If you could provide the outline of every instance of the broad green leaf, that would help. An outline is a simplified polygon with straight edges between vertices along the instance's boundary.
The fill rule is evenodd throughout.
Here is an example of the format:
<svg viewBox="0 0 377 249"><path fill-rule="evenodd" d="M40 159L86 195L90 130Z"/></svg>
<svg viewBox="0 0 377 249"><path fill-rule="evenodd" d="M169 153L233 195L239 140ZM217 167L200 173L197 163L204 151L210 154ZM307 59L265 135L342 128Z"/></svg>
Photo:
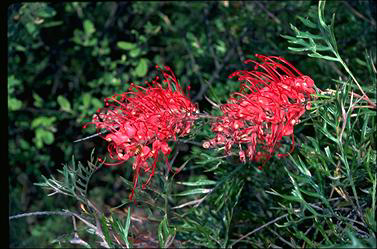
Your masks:
<svg viewBox="0 0 377 249"><path fill-rule="evenodd" d="M140 77L142 77L146 75L147 71L148 63L147 59L143 58L141 58L138 65L137 66L135 70L135 74Z"/></svg>
<svg viewBox="0 0 377 249"><path fill-rule="evenodd" d="M47 18L52 17L56 15L56 11L52 8L48 6L47 6L43 8L38 11L37 11L36 15L43 18Z"/></svg>
<svg viewBox="0 0 377 249"><path fill-rule="evenodd" d="M8 75L7 81L8 79L8 94L12 93L10 91L9 93L10 89L12 89L16 86L20 85L21 81L17 79L14 75L10 75L9 77Z"/></svg>
<svg viewBox="0 0 377 249"><path fill-rule="evenodd" d="M43 144L52 144L54 140L54 136L52 132L48 131L43 128L37 128L35 131L35 136L34 141L38 149L43 147Z"/></svg>
<svg viewBox="0 0 377 249"><path fill-rule="evenodd" d="M26 150L30 149L30 145L26 140L21 138L19 141L20 144L20 148Z"/></svg>
<svg viewBox="0 0 377 249"><path fill-rule="evenodd" d="M60 108L64 111L70 112L72 111L71 108L70 102L64 97L61 95L60 94L57 98L57 101L60 106Z"/></svg>
<svg viewBox="0 0 377 249"><path fill-rule="evenodd" d="M11 111L15 111L21 109L22 105L22 101L19 100L15 98L9 97L8 100L8 109Z"/></svg>
<svg viewBox="0 0 377 249"><path fill-rule="evenodd" d="M103 107L103 101L102 103L99 99L95 98L92 98L91 101L91 103L94 107L95 108L97 109Z"/></svg>
<svg viewBox="0 0 377 249"><path fill-rule="evenodd" d="M42 134L43 134L42 137L44 143L49 145L53 143L54 141L54 134L50 131L44 130Z"/></svg>
<svg viewBox="0 0 377 249"><path fill-rule="evenodd" d="M37 94L33 91L33 94L32 95L34 99L34 106L39 107L37 108L41 108L43 105L43 99Z"/></svg>
<svg viewBox="0 0 377 249"><path fill-rule="evenodd" d="M118 41L117 44L118 47L124 50L130 50L135 48L136 46L136 44L124 41Z"/></svg>
<svg viewBox="0 0 377 249"><path fill-rule="evenodd" d="M87 19L86 19L83 24L85 34L89 35L95 32L95 28L93 22Z"/></svg>
<svg viewBox="0 0 377 249"><path fill-rule="evenodd" d="M31 123L31 128L35 128L41 126L47 127L52 125L55 122L56 118L57 117L51 117L42 116L35 118Z"/></svg>
<svg viewBox="0 0 377 249"><path fill-rule="evenodd" d="M141 51L140 48L137 47L133 49L130 51L130 56L134 58L138 56L139 55Z"/></svg>
<svg viewBox="0 0 377 249"><path fill-rule="evenodd" d="M15 48L18 52L19 51L25 52L27 50L24 46L17 44L16 43Z"/></svg>
<svg viewBox="0 0 377 249"><path fill-rule="evenodd" d="M27 22L25 26L28 32L32 35L37 31L37 28L35 24L31 22Z"/></svg>
<svg viewBox="0 0 377 249"><path fill-rule="evenodd" d="M187 32L186 34L186 38L192 41L195 41L196 39L195 35L190 32Z"/></svg>
<svg viewBox="0 0 377 249"><path fill-rule="evenodd" d="M86 108L88 108L90 104L91 96L89 93L84 93L82 96L83 106Z"/></svg>

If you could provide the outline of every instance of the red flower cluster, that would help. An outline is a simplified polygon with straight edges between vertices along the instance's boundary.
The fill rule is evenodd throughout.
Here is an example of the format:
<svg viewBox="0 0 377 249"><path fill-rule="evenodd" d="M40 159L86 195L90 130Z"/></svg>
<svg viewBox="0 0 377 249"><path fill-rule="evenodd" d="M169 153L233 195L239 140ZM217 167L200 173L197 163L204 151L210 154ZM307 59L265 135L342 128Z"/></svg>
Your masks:
<svg viewBox="0 0 377 249"><path fill-rule="evenodd" d="M255 55L262 62L258 62L250 59L245 61L246 64L251 62L255 64L254 70L250 71L243 70L237 71L230 75L229 78L236 77L242 82L240 92L233 93L227 104L223 104L220 108L223 113L212 125L212 130L216 135L214 138L203 143L204 148L213 147L219 145L224 146L225 152L229 154L233 145L239 147L239 157L242 162L246 162L246 157L252 160L265 162L271 158L274 152L280 145L279 141L285 136L292 136L291 152L293 151L294 143L293 126L301 121L298 119L302 116L306 109L310 109L310 94L315 93L313 88L314 84L313 80L309 77L304 75L283 58L273 56ZM287 154L278 154L279 158Z"/></svg>
<svg viewBox="0 0 377 249"><path fill-rule="evenodd" d="M130 195L130 199L132 199L138 180L141 170L149 173L149 177L143 185L143 189L148 184L154 174L160 150L167 160L167 156L172 151L167 142L172 139L176 140L176 136L184 136L188 134L191 126L196 118L197 107L184 95L183 91L171 69L166 66L164 70L161 70L168 88L164 88L159 81L158 75L151 83L147 83L147 87L138 86L132 83L129 92L114 95L110 98L105 99L105 108L99 109L93 119L89 124L95 124L98 129L104 129L111 132L102 138L109 142L108 149L111 159L119 161L115 163L105 163L105 165L118 165L134 157L133 167L134 173L134 187Z"/></svg>

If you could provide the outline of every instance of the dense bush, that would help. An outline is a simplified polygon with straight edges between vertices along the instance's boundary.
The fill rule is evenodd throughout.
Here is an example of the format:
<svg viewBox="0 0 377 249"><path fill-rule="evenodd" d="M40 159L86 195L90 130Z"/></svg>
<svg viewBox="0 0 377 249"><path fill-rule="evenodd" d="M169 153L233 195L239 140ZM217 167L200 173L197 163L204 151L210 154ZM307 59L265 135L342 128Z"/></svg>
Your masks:
<svg viewBox="0 0 377 249"><path fill-rule="evenodd" d="M332 1L327 3L314 1L250 2L153 2L127 2L17 3L8 7L8 156L10 169L9 184L10 247L68 247L72 245L98 247L101 240L103 245L145 247L283 247L335 247L340 246L375 247L376 175L376 66L376 5L374 1ZM238 91L239 83L227 77L236 70L251 70L243 61L254 58L254 54L276 55L285 58L306 75L311 77L318 88L310 110L295 127L296 149L286 158L272 157L261 171L253 161L242 165L237 155L225 157L221 149L204 149L201 143L212 136L209 119L198 120L188 137L169 144L174 148L169 157L173 170L183 168L178 175L167 171L163 159L158 165L158 171L146 189L136 188L135 203L128 199L132 186L132 168L129 162L121 166L95 168L97 157L107 155L106 142L98 136L78 142L73 141L96 133L94 127L81 128L103 104L103 98L127 91L131 83L150 81L158 74L155 64L171 66L184 90L189 85L191 99L198 104L200 112L216 116L222 113L210 103L224 104L232 92ZM38 211L55 211L47 216L36 214L18 218L13 215ZM52 184L63 195L49 196ZM90 221L96 227L90 227L82 219ZM100 227L102 236L95 235ZM85 183L77 187L79 179ZM36 184L50 187L46 190Z"/></svg>

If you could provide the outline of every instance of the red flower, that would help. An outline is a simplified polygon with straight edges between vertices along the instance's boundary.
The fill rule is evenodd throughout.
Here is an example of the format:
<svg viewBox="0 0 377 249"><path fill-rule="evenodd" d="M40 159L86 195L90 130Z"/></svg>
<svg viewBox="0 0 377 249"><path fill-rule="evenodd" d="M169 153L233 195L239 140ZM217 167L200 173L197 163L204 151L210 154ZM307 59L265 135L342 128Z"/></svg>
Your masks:
<svg viewBox="0 0 377 249"><path fill-rule="evenodd" d="M232 147L237 146L239 149L239 155L242 162L246 162L246 157L255 161L262 161L266 162L280 145L283 136L292 136L291 152L293 151L294 145L294 140L293 129L294 125L300 122L299 119L302 116L306 109L310 109L310 94L315 93L313 88L314 84L313 80L309 77L304 75L283 58L274 56L255 55L262 62L258 62L250 59L245 61L246 64L251 62L255 64L254 70L250 71L242 70L235 72L228 77L238 77L238 80L242 82L240 92L235 92L229 100L227 104L223 104L220 108L223 113L212 125L212 131L216 134L214 138L203 143L204 148L213 147L219 145L224 146L225 152L229 155ZM278 154L279 158L287 154Z"/></svg>
<svg viewBox="0 0 377 249"><path fill-rule="evenodd" d="M98 129L104 129L111 132L102 138L109 142L108 149L110 158L118 162L115 163L105 163L105 165L118 165L134 157L133 167L134 173L134 187L130 196L131 200L138 182L138 178L141 173L141 169L150 174L147 180L143 185L144 189L154 174L160 150L167 160L167 156L172 152L167 142L172 139L176 140L176 136L186 136L190 131L191 126L196 118L197 106L192 103L185 95L174 74L170 68L166 66L164 70L161 70L168 87L164 88L160 82L158 77L150 83L147 83L147 87L138 86L132 83L129 91L121 94L117 94L109 98L105 98L105 108L99 109L93 119L89 124L95 124Z"/></svg>

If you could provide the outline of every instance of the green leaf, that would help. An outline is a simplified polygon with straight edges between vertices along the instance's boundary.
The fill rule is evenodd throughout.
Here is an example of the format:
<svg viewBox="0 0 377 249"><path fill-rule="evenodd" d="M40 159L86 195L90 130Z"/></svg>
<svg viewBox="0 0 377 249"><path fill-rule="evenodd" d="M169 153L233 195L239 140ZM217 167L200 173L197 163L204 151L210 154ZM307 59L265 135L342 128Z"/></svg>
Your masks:
<svg viewBox="0 0 377 249"><path fill-rule="evenodd" d="M311 57L323 59L332 61L336 61L339 62L339 59L335 57L327 56L322 55L318 53L312 53L307 55L310 57Z"/></svg>
<svg viewBox="0 0 377 249"><path fill-rule="evenodd" d="M60 108L64 111L70 112L72 111L71 108L70 102L64 97L61 95L60 94L57 98L57 101L60 106Z"/></svg>
<svg viewBox="0 0 377 249"><path fill-rule="evenodd" d="M43 128L37 128L35 131L35 136L34 141L37 147L38 148L42 148L44 144L52 144L54 140L54 136L52 132L48 131Z"/></svg>
<svg viewBox="0 0 377 249"><path fill-rule="evenodd" d="M127 248L131 248L130 243L128 240L128 234L130 225L131 215L131 210L129 206L128 209L127 218L126 222L123 232L123 238L126 244Z"/></svg>
<svg viewBox="0 0 377 249"><path fill-rule="evenodd" d="M102 103L99 99L95 98L92 98L91 101L91 105L92 103L93 107L97 109L103 107L103 101Z"/></svg>
<svg viewBox="0 0 377 249"><path fill-rule="evenodd" d="M118 47L124 50L130 50L135 48L136 46L136 44L124 41L118 41L117 44Z"/></svg>
<svg viewBox="0 0 377 249"><path fill-rule="evenodd" d="M56 120L56 117L51 117L42 116L35 118L31 123L31 128L35 128L40 126L47 127L51 126Z"/></svg>
<svg viewBox="0 0 377 249"><path fill-rule="evenodd" d="M135 70L136 77L137 76L142 77L146 75L147 71L148 62L147 59L143 58L141 58L138 65Z"/></svg>
<svg viewBox="0 0 377 249"><path fill-rule="evenodd" d="M137 47L133 49L130 51L130 56L134 58L138 56L139 55L141 50L139 50L141 49Z"/></svg>
<svg viewBox="0 0 377 249"><path fill-rule="evenodd" d="M20 148L26 150L30 149L30 145L26 140L21 138L19 141L20 143Z"/></svg>
<svg viewBox="0 0 377 249"><path fill-rule="evenodd" d="M197 189L193 189L181 192L182 193L174 194L177 196L183 196L199 194L204 194L209 193L213 190L212 189L198 188Z"/></svg>
<svg viewBox="0 0 377 249"><path fill-rule="evenodd" d="M188 186L197 186L208 185L212 185L216 184L216 181L209 180L203 179L201 179L195 182L177 182L177 184Z"/></svg>
<svg viewBox="0 0 377 249"><path fill-rule="evenodd" d="M45 130L44 129L42 138L44 143L49 145L53 143L54 141L54 134L50 131Z"/></svg>
<svg viewBox="0 0 377 249"><path fill-rule="evenodd" d="M113 247L113 245L112 241L110 237L109 231L106 220L106 216L105 218L104 214L100 220L101 221L101 225L103 233L104 236L106 241L110 247Z"/></svg>
<svg viewBox="0 0 377 249"><path fill-rule="evenodd" d="M89 35L95 32L95 28L93 22L87 19L86 19L83 24L85 34Z"/></svg>
<svg viewBox="0 0 377 249"><path fill-rule="evenodd" d="M90 93L85 93L82 95L82 99L84 108L88 108L90 104L91 97Z"/></svg>
<svg viewBox="0 0 377 249"><path fill-rule="evenodd" d="M37 31L37 29L36 25L35 25L31 22L27 22L29 23L25 23L27 24L25 25L28 32L29 33L32 35Z"/></svg>
<svg viewBox="0 0 377 249"><path fill-rule="evenodd" d="M41 27L45 28L49 28L59 26L65 23L62 21L50 21L52 22L47 22L42 24Z"/></svg>
<svg viewBox="0 0 377 249"><path fill-rule="evenodd" d="M160 246L160 248L164 248L165 240L165 239L168 235L169 231L167 221L167 216L165 215L163 220L160 223L158 229L158 238Z"/></svg>
<svg viewBox="0 0 377 249"><path fill-rule="evenodd" d="M48 6L47 6L43 8L38 11L37 11L36 15L43 18L47 18L52 17L56 15L56 11L52 8Z"/></svg>
<svg viewBox="0 0 377 249"><path fill-rule="evenodd" d="M34 106L39 107L37 108L41 108L43 105L43 99L37 94L33 91L32 95L34 99Z"/></svg>
<svg viewBox="0 0 377 249"><path fill-rule="evenodd" d="M288 47L289 50L297 52L301 52L311 50L311 48L305 47L302 48Z"/></svg>
<svg viewBox="0 0 377 249"><path fill-rule="evenodd" d="M10 75L9 77L8 75L7 81L8 79L8 94L12 93L10 91L9 93L10 89L12 89L17 86L21 84L21 81L17 79L14 75Z"/></svg>
<svg viewBox="0 0 377 249"><path fill-rule="evenodd" d="M21 109L22 105L22 101L19 100L15 98L9 97L8 98L8 109L11 111L15 111Z"/></svg>
<svg viewBox="0 0 377 249"><path fill-rule="evenodd" d="M309 20L309 19L298 16L299 20L306 26L310 28L314 28L313 29L317 28L317 25Z"/></svg>
<svg viewBox="0 0 377 249"><path fill-rule="evenodd" d="M174 227L169 227L167 216L165 213L164 218L160 223L158 229L158 238L160 246L160 248L168 248L174 238L176 233L176 228Z"/></svg>

